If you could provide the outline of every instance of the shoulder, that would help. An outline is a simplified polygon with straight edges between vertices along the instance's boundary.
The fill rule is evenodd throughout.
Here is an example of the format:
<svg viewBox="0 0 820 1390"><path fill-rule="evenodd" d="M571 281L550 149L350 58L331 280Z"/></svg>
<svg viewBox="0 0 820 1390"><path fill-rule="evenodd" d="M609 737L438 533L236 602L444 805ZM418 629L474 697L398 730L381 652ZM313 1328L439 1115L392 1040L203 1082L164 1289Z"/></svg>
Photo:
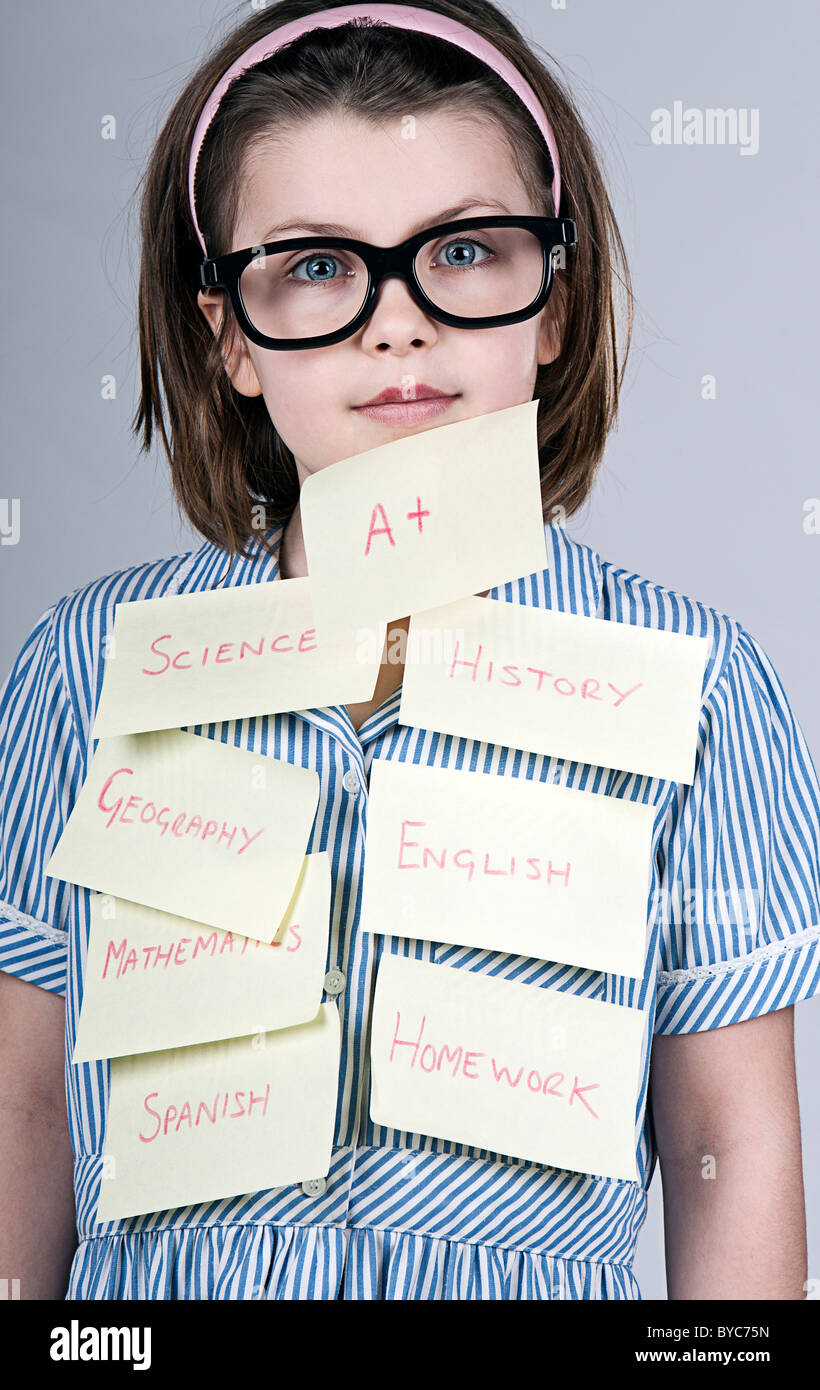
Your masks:
<svg viewBox="0 0 820 1390"><path fill-rule="evenodd" d="M86 582L56 598L40 615L23 643L11 680L17 679L16 673L37 668L41 673L47 668L52 674L51 683L55 696L70 709L76 729L87 738L102 680L106 638L113 628L117 604L160 597L177 592L197 552L192 550L120 568Z"/></svg>
<svg viewBox="0 0 820 1390"><path fill-rule="evenodd" d="M753 675L753 669L765 655L756 640L739 619L695 597L608 561L601 560L598 616L605 619L706 638L709 642L703 689L704 703L722 686L734 676L747 680Z"/></svg>

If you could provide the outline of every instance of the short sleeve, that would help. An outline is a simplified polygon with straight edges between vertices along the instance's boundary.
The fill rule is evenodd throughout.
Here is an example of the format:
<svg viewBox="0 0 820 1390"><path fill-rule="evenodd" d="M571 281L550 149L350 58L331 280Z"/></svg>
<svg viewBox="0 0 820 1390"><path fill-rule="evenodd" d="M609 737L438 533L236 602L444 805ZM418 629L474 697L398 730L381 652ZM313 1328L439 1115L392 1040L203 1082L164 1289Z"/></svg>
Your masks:
<svg viewBox="0 0 820 1390"><path fill-rule="evenodd" d="M0 969L65 997L67 968L67 914L71 884L44 875L43 870L63 829L81 773L78 740L68 693L54 644L54 604L38 619L22 647L0 691Z"/></svg>
<svg viewBox="0 0 820 1390"><path fill-rule="evenodd" d="M679 787L665 823L657 853L662 885L655 908L659 947L655 1034L695 1033L756 1017L820 993L820 786L808 746L773 665L759 643L737 623L737 640L701 710L696 769L693 785Z"/></svg>

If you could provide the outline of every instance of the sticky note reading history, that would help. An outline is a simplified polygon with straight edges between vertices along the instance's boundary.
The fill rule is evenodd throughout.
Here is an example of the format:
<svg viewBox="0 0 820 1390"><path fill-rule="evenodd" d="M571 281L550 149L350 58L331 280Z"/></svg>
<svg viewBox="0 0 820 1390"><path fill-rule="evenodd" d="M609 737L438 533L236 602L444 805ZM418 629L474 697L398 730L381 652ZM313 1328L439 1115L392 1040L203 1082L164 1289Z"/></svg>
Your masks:
<svg viewBox="0 0 820 1390"><path fill-rule="evenodd" d="M370 1115L374 1122L407 1132L420 1133L559 1168L630 1181L637 1180L635 1125L646 1017L643 1011L384 953L379 965L373 1010L371 1048L372 1085Z"/></svg>
<svg viewBox="0 0 820 1390"><path fill-rule="evenodd" d="M329 855L325 852L306 856L305 871L284 919L282 938L269 943L208 927L121 899L96 894L91 896L91 928L80 1018L72 1061L79 1062L182 1046L294 1026L314 1019L321 1002L329 931L330 879Z"/></svg>
<svg viewBox="0 0 820 1390"><path fill-rule="evenodd" d="M337 1006L322 1004L315 1019L297 1027L195 1046L113 1059L97 1223L276 1187L326 1175L330 1165L338 1079L340 1032Z"/></svg>
<svg viewBox="0 0 820 1390"><path fill-rule="evenodd" d="M46 869L45 874L183 917L269 942L275 935L298 883L319 797L319 780L317 772L179 729L119 736L101 740L92 758L86 779Z"/></svg>
<svg viewBox="0 0 820 1390"><path fill-rule="evenodd" d="M375 758L371 766L361 923L365 931L500 951L636 977L644 972L654 806L523 779L443 767L430 767Z"/></svg>
<svg viewBox="0 0 820 1390"><path fill-rule="evenodd" d="M537 400L404 437L346 459L311 475L303 482L300 505L316 627L321 640L341 632L414 613L546 568L547 560L541 503L536 426Z"/></svg>
<svg viewBox="0 0 820 1390"><path fill-rule="evenodd" d="M375 686L384 631L369 653L353 631L319 644L314 628L309 578L298 578L118 604L116 608L112 643L106 654L104 678L92 738L233 719L370 700Z"/></svg>
<svg viewBox="0 0 820 1390"><path fill-rule="evenodd" d="M704 673L710 642L707 638L471 596L411 618L399 716L400 722L525 750L687 783L693 781Z"/></svg>

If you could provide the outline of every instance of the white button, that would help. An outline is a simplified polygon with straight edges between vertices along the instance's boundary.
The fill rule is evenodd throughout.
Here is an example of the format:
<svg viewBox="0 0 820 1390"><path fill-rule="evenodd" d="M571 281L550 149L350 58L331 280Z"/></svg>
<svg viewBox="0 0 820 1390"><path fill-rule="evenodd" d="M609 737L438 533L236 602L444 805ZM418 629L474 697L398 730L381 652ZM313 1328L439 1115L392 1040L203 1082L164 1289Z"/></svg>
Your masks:
<svg viewBox="0 0 820 1390"><path fill-rule="evenodd" d="M324 981L324 991L333 996L340 994L344 990L346 982L345 974L339 968L333 968L327 972Z"/></svg>
<svg viewBox="0 0 820 1390"><path fill-rule="evenodd" d="M359 779L357 774L353 769L349 769L344 775L342 780L344 788L351 793L358 793L359 789Z"/></svg>
<svg viewBox="0 0 820 1390"><path fill-rule="evenodd" d="M327 1183L326 1177L319 1177L317 1178L309 1179L302 1182L301 1187L303 1192L309 1196L318 1196L325 1192Z"/></svg>

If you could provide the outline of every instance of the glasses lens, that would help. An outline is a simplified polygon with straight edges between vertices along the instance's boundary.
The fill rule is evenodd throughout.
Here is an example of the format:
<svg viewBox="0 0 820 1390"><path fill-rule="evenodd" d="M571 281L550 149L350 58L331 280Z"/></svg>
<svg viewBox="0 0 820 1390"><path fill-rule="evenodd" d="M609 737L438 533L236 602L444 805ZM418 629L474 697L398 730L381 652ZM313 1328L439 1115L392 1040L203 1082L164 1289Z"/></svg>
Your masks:
<svg viewBox="0 0 820 1390"><path fill-rule="evenodd" d="M449 232L424 244L416 255L415 266L418 279L425 293L436 306L454 315L469 318L482 318L519 312L532 304L541 289L546 264L541 242L533 232L523 228L503 227L471 228L462 233Z"/></svg>
<svg viewBox="0 0 820 1390"><path fill-rule="evenodd" d="M368 274L364 262L352 251L340 248L312 249L269 254L260 252L245 268L240 278L240 293L249 319L257 330L269 337L288 339L310 338L334 332L348 324L360 310L366 297Z"/></svg>

